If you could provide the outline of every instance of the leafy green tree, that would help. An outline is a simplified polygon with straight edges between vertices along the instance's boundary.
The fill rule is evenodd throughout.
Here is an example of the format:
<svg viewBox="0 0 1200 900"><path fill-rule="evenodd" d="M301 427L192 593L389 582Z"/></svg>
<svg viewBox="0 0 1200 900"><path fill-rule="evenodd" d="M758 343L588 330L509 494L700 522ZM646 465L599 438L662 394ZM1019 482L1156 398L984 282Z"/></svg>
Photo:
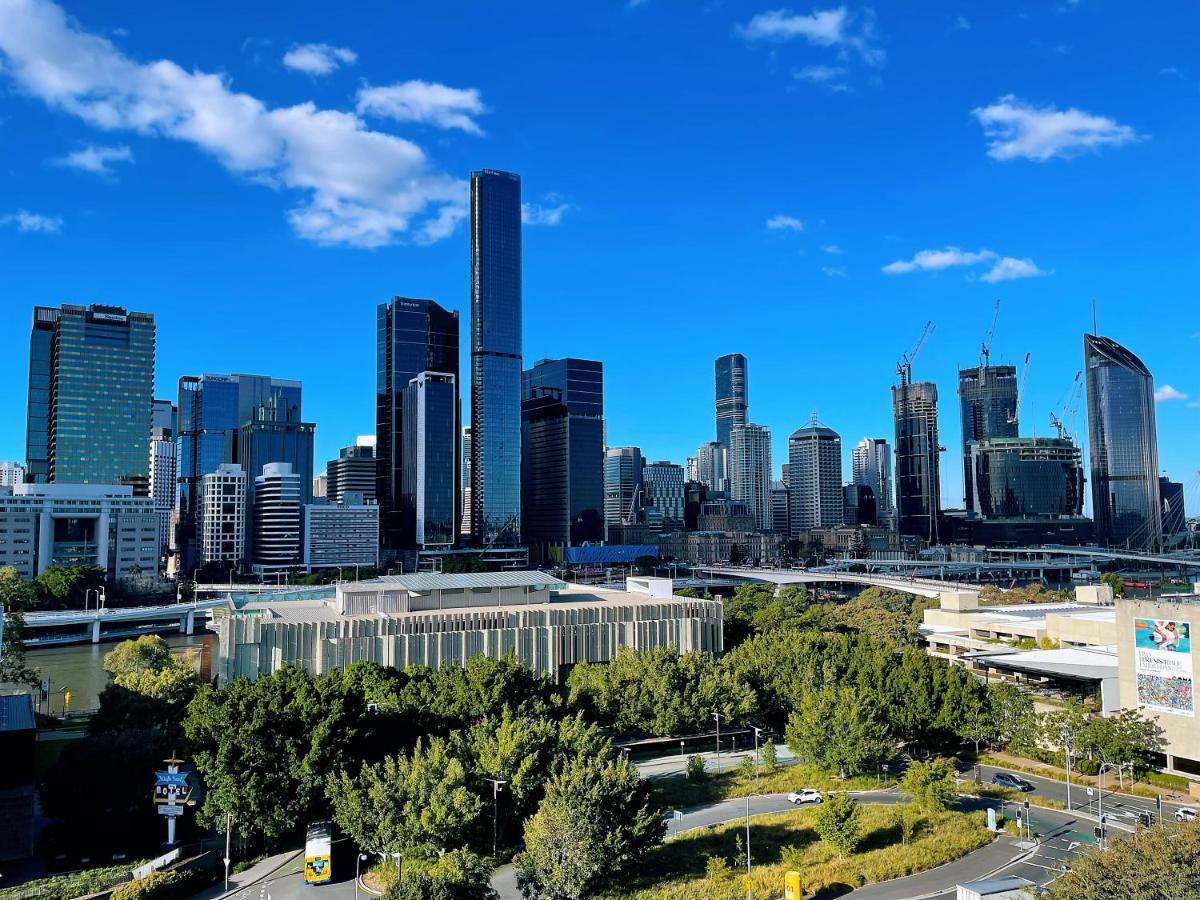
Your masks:
<svg viewBox="0 0 1200 900"><path fill-rule="evenodd" d="M1110 585L1114 597L1122 597L1124 592L1125 583L1125 579L1115 572L1105 572L1100 577L1100 583Z"/></svg>
<svg viewBox="0 0 1200 900"><path fill-rule="evenodd" d="M1089 716L1079 735L1078 746L1083 752L1119 767L1120 775L1123 781L1125 766L1134 771L1143 771L1151 767L1154 757L1164 746L1163 730L1156 721L1147 717L1139 709L1124 709L1111 716Z"/></svg>
<svg viewBox="0 0 1200 900"><path fill-rule="evenodd" d="M135 639L123 641L103 656L103 666L105 671L118 680L123 676L148 671L162 671L175 663L169 644L160 635L143 635Z"/></svg>
<svg viewBox="0 0 1200 900"><path fill-rule="evenodd" d="M838 614L841 624L886 645L899 649L917 644L917 634L910 618L912 602L908 594L879 587L868 587L839 609Z"/></svg>
<svg viewBox="0 0 1200 900"><path fill-rule="evenodd" d="M3 633L3 644L0 648L0 685L25 685L36 688L40 683L40 675L38 671L27 664L23 642L24 624L22 612L10 610L4 614Z"/></svg>
<svg viewBox="0 0 1200 900"><path fill-rule="evenodd" d="M469 762L476 791L490 799L492 795L491 785L484 779L493 778L506 781L501 799L504 809L503 822L522 822L535 812L544 792L545 783L550 774L551 763L558 741L559 729L551 720L514 717L507 709L497 718L485 719L467 732L460 755Z"/></svg>
<svg viewBox="0 0 1200 900"><path fill-rule="evenodd" d="M1037 738L1037 724L1033 701L1029 694L1009 682L997 682L987 686L987 707L996 741L1000 747L1018 750L1033 747Z"/></svg>
<svg viewBox="0 0 1200 900"><path fill-rule="evenodd" d="M385 900L493 900L497 895L490 885L491 870L484 859L466 849L455 849L442 854L428 870L393 883L384 895Z"/></svg>
<svg viewBox="0 0 1200 900"><path fill-rule="evenodd" d="M843 777L876 770L880 763L891 753L895 746L873 700L850 687L821 688L810 693L788 720L785 737L789 749L801 759L810 761L826 772L839 774Z"/></svg>
<svg viewBox="0 0 1200 900"><path fill-rule="evenodd" d="M569 900L595 896L617 876L630 870L662 837L666 828L649 800L649 790L634 767L625 759L579 756L570 761L547 785L546 796L536 814L525 824L525 849L516 859L518 882L525 897L549 900Z"/></svg>
<svg viewBox="0 0 1200 900"><path fill-rule="evenodd" d="M754 617L772 603L775 598L775 589L773 585L745 582L737 585L732 596L724 602L724 645L727 650L737 646L754 634Z"/></svg>
<svg viewBox="0 0 1200 900"><path fill-rule="evenodd" d="M22 578L13 566L2 566L0 570L0 607L10 612L18 612L31 610L36 608L38 597L37 590L33 582Z"/></svg>
<svg viewBox="0 0 1200 900"><path fill-rule="evenodd" d="M1041 746L1056 752L1074 754L1088 749L1086 745L1089 737L1089 714L1078 701L1072 701L1065 707L1044 713L1037 717L1038 726L1038 740Z"/></svg>
<svg viewBox="0 0 1200 900"><path fill-rule="evenodd" d="M1189 823L1164 830L1153 829L1129 840L1113 840L1105 851L1094 849L1077 856L1072 862L1070 870L1051 884L1047 897L1051 900L1111 900L1117 898L1153 898L1157 900L1191 900L1196 897L1196 884L1200 882L1200 824Z"/></svg>
<svg viewBox="0 0 1200 900"><path fill-rule="evenodd" d="M703 757L697 753L688 757L686 764L686 777L689 781L696 782L707 780L708 774Z"/></svg>
<svg viewBox="0 0 1200 900"><path fill-rule="evenodd" d="M976 704L970 708L958 719L957 734L964 739L974 743L977 757L982 743L985 747L995 739L997 734L996 726L991 716L990 711L984 704Z"/></svg>
<svg viewBox="0 0 1200 900"><path fill-rule="evenodd" d="M88 590L97 590L103 586L105 581L105 571L99 567L87 565L65 566L52 565L43 570L34 580L40 599L40 606L51 608L82 608L85 604Z"/></svg>
<svg viewBox="0 0 1200 900"><path fill-rule="evenodd" d="M900 785L902 791L910 796L917 807L929 812L938 812L946 809L952 805L957 796L953 766L948 759L938 758L925 762L913 760L909 764Z"/></svg>
<svg viewBox="0 0 1200 900"><path fill-rule="evenodd" d="M762 745L760 752L761 764L764 770L769 773L773 772L777 766L777 751L776 746L773 740L769 739Z"/></svg>
<svg viewBox="0 0 1200 900"><path fill-rule="evenodd" d="M816 810L814 826L821 839L832 847L843 857L852 854L862 838L861 811L856 801L845 792L828 794Z"/></svg>

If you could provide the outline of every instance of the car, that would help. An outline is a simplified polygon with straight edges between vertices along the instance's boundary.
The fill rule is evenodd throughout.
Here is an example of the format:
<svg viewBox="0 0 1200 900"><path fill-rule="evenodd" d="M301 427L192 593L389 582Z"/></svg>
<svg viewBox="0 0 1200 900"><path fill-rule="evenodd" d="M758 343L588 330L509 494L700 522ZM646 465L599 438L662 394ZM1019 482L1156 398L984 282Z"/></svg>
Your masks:
<svg viewBox="0 0 1200 900"><path fill-rule="evenodd" d="M1027 781L1015 775L1004 772L997 772L991 779L991 783L998 786L1017 790L1023 792L1031 792L1035 790L1034 785Z"/></svg>
<svg viewBox="0 0 1200 900"><path fill-rule="evenodd" d="M821 792L815 789L809 788L802 789L789 793L787 798L790 803L797 804L817 803L818 804L823 802L823 796Z"/></svg>
<svg viewBox="0 0 1200 900"><path fill-rule="evenodd" d="M1188 822L1196 820L1199 812L1194 808L1188 807L1183 807L1176 810L1175 815L1176 820L1182 822Z"/></svg>

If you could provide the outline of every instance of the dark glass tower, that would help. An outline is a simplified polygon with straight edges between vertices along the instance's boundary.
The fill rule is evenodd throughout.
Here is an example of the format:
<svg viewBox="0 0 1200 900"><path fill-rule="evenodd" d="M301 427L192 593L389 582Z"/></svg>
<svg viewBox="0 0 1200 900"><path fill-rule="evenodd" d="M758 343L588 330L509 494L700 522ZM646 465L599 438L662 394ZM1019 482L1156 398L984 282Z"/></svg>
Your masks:
<svg viewBox="0 0 1200 900"><path fill-rule="evenodd" d="M747 363L745 356L739 353L733 353L719 357L715 362L716 432L716 439L728 453L730 434L733 426L747 423L748 401Z"/></svg>
<svg viewBox="0 0 1200 900"><path fill-rule="evenodd" d="M149 447L154 380L155 346L155 323L151 313L128 312L121 307L93 305L87 307L65 304L59 311L51 343L49 402L47 421L48 479L52 482L65 482L132 485L136 494L149 494ZM34 344L44 342L35 319Z"/></svg>
<svg viewBox="0 0 1200 900"><path fill-rule="evenodd" d="M380 545L387 550L413 549L416 540L411 517L406 520L402 510L404 451L404 413L405 393L413 379L425 371L452 375L456 387L459 374L459 315L430 300L396 297L377 307L377 409L376 413L377 499L380 506ZM446 450L457 461L458 437L456 433Z"/></svg>
<svg viewBox="0 0 1200 900"><path fill-rule="evenodd" d="M521 540L521 389L522 375L521 202L520 179L516 174L484 169L471 174L471 316L472 540L479 546L512 546Z"/></svg>
<svg viewBox="0 0 1200 900"><path fill-rule="evenodd" d="M975 507L971 511L984 520L1003 519L1045 519L1076 518L1082 515L1084 478L1080 450L1071 440L1064 438L1012 438L983 439L972 444L969 471Z"/></svg>
<svg viewBox="0 0 1200 900"><path fill-rule="evenodd" d="M562 402L560 389L541 385L528 389L522 403L522 516L523 538L530 548L532 560L538 564L551 560L560 549L570 543L571 528L570 505L571 499L570 416L567 405Z"/></svg>
<svg viewBox="0 0 1200 900"><path fill-rule="evenodd" d="M26 481L34 483L46 483L49 479L49 414L52 374L51 359L54 333L60 310L50 307L35 307L30 343L26 449Z"/></svg>
<svg viewBox="0 0 1200 900"><path fill-rule="evenodd" d="M406 546L422 548L446 548L455 545L458 536L459 484L459 433L460 411L456 376L450 373L421 372L405 387L403 401L403 455L401 471L401 514L402 540Z"/></svg>
<svg viewBox="0 0 1200 900"><path fill-rule="evenodd" d="M962 452L965 510L975 511L971 465L971 442L999 438L1014 438L1018 436L1017 407L1018 386L1015 366L980 365L974 368L960 370L958 391L961 405Z"/></svg>
<svg viewBox="0 0 1200 900"><path fill-rule="evenodd" d="M1102 544L1140 550L1159 550L1162 540L1162 511L1159 483L1153 379L1145 364L1130 351L1109 338L1089 334L1084 336L1084 356L1086 379L1093 509L1096 539Z"/></svg>
<svg viewBox="0 0 1200 900"><path fill-rule="evenodd" d="M286 464L291 466L291 473L299 478L300 504L306 504L312 501L315 424L301 422L298 409L277 395L252 410L250 417L238 430L236 460L251 477L247 479L246 521L257 521L255 493L259 479L268 464ZM247 531L247 557L258 560L260 555L254 545L256 537Z"/></svg>
<svg viewBox="0 0 1200 900"><path fill-rule="evenodd" d="M938 542L938 521L940 510L940 466L936 384L929 382L912 383L904 372L900 384L892 388L895 435L896 460L895 473L898 533L917 536L932 544Z"/></svg>
<svg viewBox="0 0 1200 900"><path fill-rule="evenodd" d="M600 361L566 358L540 360L523 373L523 417L522 498L530 490L540 490L539 482L547 478L560 479L555 467L566 467L562 477L564 511L555 510L551 518L556 523L565 521L567 527L548 529L523 519L523 539L532 545L536 542L579 545L586 541L604 540L604 467L603 366ZM552 412L547 404L547 394L552 394L566 419L562 433L547 423L559 412ZM535 452L524 453L525 443L532 430L538 433L539 446ZM523 510L544 510L545 497L534 504L524 503ZM561 447L553 446L548 431L566 441Z"/></svg>

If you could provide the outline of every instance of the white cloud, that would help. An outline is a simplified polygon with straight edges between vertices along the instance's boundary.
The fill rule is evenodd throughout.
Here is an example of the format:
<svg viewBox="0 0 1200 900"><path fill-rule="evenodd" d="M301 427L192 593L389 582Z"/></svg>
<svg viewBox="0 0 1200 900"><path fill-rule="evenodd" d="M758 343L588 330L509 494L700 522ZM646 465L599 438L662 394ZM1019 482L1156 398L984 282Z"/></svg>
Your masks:
<svg viewBox="0 0 1200 900"><path fill-rule="evenodd" d="M52 160L54 164L74 168L91 173L108 176L113 173L108 163L119 162L133 162L133 156L129 146L116 146L112 147L87 145L63 157Z"/></svg>
<svg viewBox="0 0 1200 900"><path fill-rule="evenodd" d="M64 220L58 217L50 217L29 212L25 210L20 210L14 213L0 216L0 225L14 227L23 232L32 232L55 233L60 232Z"/></svg>
<svg viewBox="0 0 1200 900"><path fill-rule="evenodd" d="M905 274L917 271L937 271L951 267L976 265L983 262L988 262L996 258L996 254L988 249L975 252L965 251L953 246L938 250L921 250L910 260L898 260L883 266L882 271L887 274Z"/></svg>
<svg viewBox="0 0 1200 900"><path fill-rule="evenodd" d="M487 112L477 89L460 89L418 80L390 85L361 88L357 94L356 110L361 115L372 115L389 118L401 122L414 122L430 124L447 129L459 129L474 134L483 134L473 117Z"/></svg>
<svg viewBox="0 0 1200 900"><path fill-rule="evenodd" d="M840 66L810 65L794 73L795 78L816 83L826 83L835 81L845 76L847 69Z"/></svg>
<svg viewBox="0 0 1200 900"><path fill-rule="evenodd" d="M1154 395L1155 402L1184 401L1188 399L1188 395L1179 391L1169 384L1165 384L1155 390Z"/></svg>
<svg viewBox="0 0 1200 900"><path fill-rule="evenodd" d="M1005 95L993 104L972 110L972 114L980 123L988 140L988 155L998 160L1027 159L1041 162L1054 158L1069 158L1088 151L1097 152L1105 146L1118 146L1142 139L1132 127L1120 124L1108 117L1093 115L1074 108L1061 111L1052 106L1038 108L1018 99L1013 95Z"/></svg>
<svg viewBox="0 0 1200 900"><path fill-rule="evenodd" d="M958 15L955 20L954 27L958 30L966 31L971 29L970 21L964 16Z"/></svg>
<svg viewBox="0 0 1200 900"><path fill-rule="evenodd" d="M766 226L768 230L779 231L789 230L799 232L804 231L804 223L795 217L783 214L777 214L766 220Z"/></svg>
<svg viewBox="0 0 1200 900"><path fill-rule="evenodd" d="M847 271L842 267L822 267L822 272L829 277L845 277Z"/></svg>
<svg viewBox="0 0 1200 900"><path fill-rule="evenodd" d="M314 76L327 75L344 65L354 64L357 60L357 54L349 49L337 47L322 43L309 43L294 46L286 52L282 59L284 66L294 71L302 72Z"/></svg>
<svg viewBox="0 0 1200 900"><path fill-rule="evenodd" d="M436 170L416 143L370 128L354 113L321 109L310 103L273 108L250 94L235 92L223 76L189 69L165 59L141 64L118 51L109 39L86 32L49 0L0 0L0 63L20 89L104 132L127 131L186 142L210 155L231 172L278 190L297 191L301 200L287 215L297 235L320 243L378 247L403 238L420 243L444 238L466 214L468 192L466 183Z"/></svg>
<svg viewBox="0 0 1200 900"><path fill-rule="evenodd" d="M526 202L522 204L522 224L535 226L540 225L555 226L561 223L563 216L573 207L560 195L552 193L546 195L541 202Z"/></svg>
<svg viewBox="0 0 1200 900"><path fill-rule="evenodd" d="M825 244L820 247L822 252L833 255L840 255L844 252L838 245L832 244Z"/></svg>
<svg viewBox="0 0 1200 900"><path fill-rule="evenodd" d="M850 17L845 6L827 10L818 10L808 15L797 14L788 9L780 9L757 14L748 23L737 28L738 33L747 40L787 41L800 37L818 46L834 46L846 40L845 31Z"/></svg>
<svg viewBox="0 0 1200 900"><path fill-rule="evenodd" d="M1029 258L1002 257L996 261L990 270L981 277L982 281L990 283L1032 277L1038 277L1047 274L1043 271Z"/></svg>

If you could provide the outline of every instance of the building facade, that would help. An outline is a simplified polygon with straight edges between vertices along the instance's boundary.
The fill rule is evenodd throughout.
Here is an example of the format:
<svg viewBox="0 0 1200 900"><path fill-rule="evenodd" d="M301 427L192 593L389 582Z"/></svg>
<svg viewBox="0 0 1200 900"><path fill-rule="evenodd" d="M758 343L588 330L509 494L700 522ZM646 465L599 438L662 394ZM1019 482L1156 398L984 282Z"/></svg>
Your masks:
<svg viewBox="0 0 1200 900"><path fill-rule="evenodd" d="M748 411L748 379L746 356L738 352L718 357L714 364L715 378L716 439L727 452L730 446L730 434L734 426L746 424Z"/></svg>
<svg viewBox="0 0 1200 900"><path fill-rule="evenodd" d="M870 487L875 500L878 524L894 527L895 495L893 483L893 475L892 448L885 438L864 438L852 449L852 482L857 485Z"/></svg>
<svg viewBox="0 0 1200 900"><path fill-rule="evenodd" d="M471 480L471 429L469 425L462 428L461 447L461 503L460 534L465 541L469 541L472 532L471 519L472 504L470 488Z"/></svg>
<svg viewBox="0 0 1200 900"><path fill-rule="evenodd" d="M337 458L328 461L326 465L324 497L335 503L343 502L345 494L351 492L361 495L367 503L376 501L377 481L377 471L376 448L373 444L356 444L341 449Z"/></svg>
<svg viewBox="0 0 1200 900"><path fill-rule="evenodd" d="M340 503L311 503L304 506L303 561L306 571L324 568L379 567L379 508L377 504L367 502L360 492L348 491Z"/></svg>
<svg viewBox="0 0 1200 900"><path fill-rule="evenodd" d="M1162 506L1162 513L1164 544L1176 544L1187 537L1187 522L1184 486L1181 482L1175 482L1164 476L1159 477L1159 489Z"/></svg>
<svg viewBox="0 0 1200 900"><path fill-rule="evenodd" d="M1093 512L1096 540L1105 545L1137 550L1159 550L1162 542L1162 505L1160 496L1153 377L1142 361L1129 350L1105 336L1084 335L1084 358L1086 381Z"/></svg>
<svg viewBox="0 0 1200 900"><path fill-rule="evenodd" d="M840 436L830 428L820 425L814 416L810 424L793 432L789 439L789 495L791 524L790 531L793 535L807 529L842 525L843 502L842 481L842 453Z"/></svg>
<svg viewBox="0 0 1200 900"><path fill-rule="evenodd" d="M49 479L49 426L53 341L59 310L53 307L34 306L30 343L27 402L26 452L27 480L33 483L46 483Z"/></svg>
<svg viewBox="0 0 1200 900"><path fill-rule="evenodd" d="M1018 386L1016 368L1010 365L982 365L958 371L958 393L960 400L962 451L962 470L964 474L964 509L973 510L973 480L971 474L971 442L996 438L1014 438L1018 436Z"/></svg>
<svg viewBox="0 0 1200 900"><path fill-rule="evenodd" d="M531 387L522 402L522 516L523 540L529 546L532 557L539 562L560 558L562 549L571 544L570 485L570 419L567 407L561 400L561 391L553 387Z"/></svg>
<svg viewBox="0 0 1200 900"><path fill-rule="evenodd" d="M521 541L521 445L522 335L521 180L515 174L493 170L471 172L470 185L471 335L472 541L479 546L514 546Z"/></svg>
<svg viewBox="0 0 1200 900"><path fill-rule="evenodd" d="M306 481L290 463L272 462L264 465L261 473L255 477L252 512L253 530L253 572L266 576L293 569L301 564L303 511L306 500Z"/></svg>
<svg viewBox="0 0 1200 900"><path fill-rule="evenodd" d="M177 444L173 435L173 428L152 427L149 449L149 493L154 502L159 520L159 550L160 558L167 552L170 546L177 494Z"/></svg>
<svg viewBox="0 0 1200 900"><path fill-rule="evenodd" d="M739 424L730 429L729 464L729 492L731 499L745 501L758 529L764 531L773 531L773 519L770 491L772 470L771 437L769 429L764 426L753 424Z"/></svg>
<svg viewBox="0 0 1200 900"><path fill-rule="evenodd" d="M697 480L704 485L711 491L722 491L726 489L726 467L727 455L724 447L718 440L701 444L697 452Z"/></svg>
<svg viewBox="0 0 1200 900"><path fill-rule="evenodd" d="M1084 476L1080 449L1067 438L1012 438L977 439L971 443L968 472L972 505L967 511L983 519L1076 518L1082 516Z"/></svg>
<svg viewBox="0 0 1200 900"><path fill-rule="evenodd" d="M932 544L938 543L938 524L940 509L940 447L938 430L937 387L933 382L912 382L904 375L899 386L893 386L892 393L895 433L896 463L895 469L897 529L901 534L915 536Z"/></svg>
<svg viewBox="0 0 1200 900"><path fill-rule="evenodd" d="M264 473L268 465L285 464L298 481L299 504L311 502L314 452L315 424L299 421L294 410L277 397L270 397L267 402L253 409L251 417L238 431L238 447L236 459L248 473L247 520L256 524L259 520L256 509L259 474L249 479L252 473ZM247 557L257 561L261 558L257 548L260 532L257 527L247 530ZM262 558L272 556L274 551L268 551ZM296 554L298 559L299 547L297 543Z"/></svg>
<svg viewBox="0 0 1200 900"><path fill-rule="evenodd" d="M639 520L643 495L643 460L640 449L636 447L609 447L605 453L604 476L605 493L604 502L604 517L606 532L615 527L635 524Z"/></svg>
<svg viewBox="0 0 1200 900"><path fill-rule="evenodd" d="M458 540L459 432L459 404L457 380L455 374L442 372L422 372L412 379L403 394L403 448L400 503L401 547L423 549L442 549L453 546Z"/></svg>
<svg viewBox="0 0 1200 900"><path fill-rule="evenodd" d="M789 490L786 483L781 480L771 482L770 493L771 515L771 531L787 536L790 532L790 515Z"/></svg>
<svg viewBox="0 0 1200 900"><path fill-rule="evenodd" d="M221 463L216 470L201 477L197 512L198 564L225 563L238 568L245 558L247 474L238 463Z"/></svg>
<svg viewBox="0 0 1200 900"><path fill-rule="evenodd" d="M18 462L12 461L0 461L0 486L6 486L11 487L16 485L25 483L26 479L26 468Z"/></svg>
<svg viewBox="0 0 1200 900"><path fill-rule="evenodd" d="M684 468L677 464L663 460L644 464L643 476L648 503L652 505L660 516L659 530L676 530L684 527L685 492Z"/></svg>

